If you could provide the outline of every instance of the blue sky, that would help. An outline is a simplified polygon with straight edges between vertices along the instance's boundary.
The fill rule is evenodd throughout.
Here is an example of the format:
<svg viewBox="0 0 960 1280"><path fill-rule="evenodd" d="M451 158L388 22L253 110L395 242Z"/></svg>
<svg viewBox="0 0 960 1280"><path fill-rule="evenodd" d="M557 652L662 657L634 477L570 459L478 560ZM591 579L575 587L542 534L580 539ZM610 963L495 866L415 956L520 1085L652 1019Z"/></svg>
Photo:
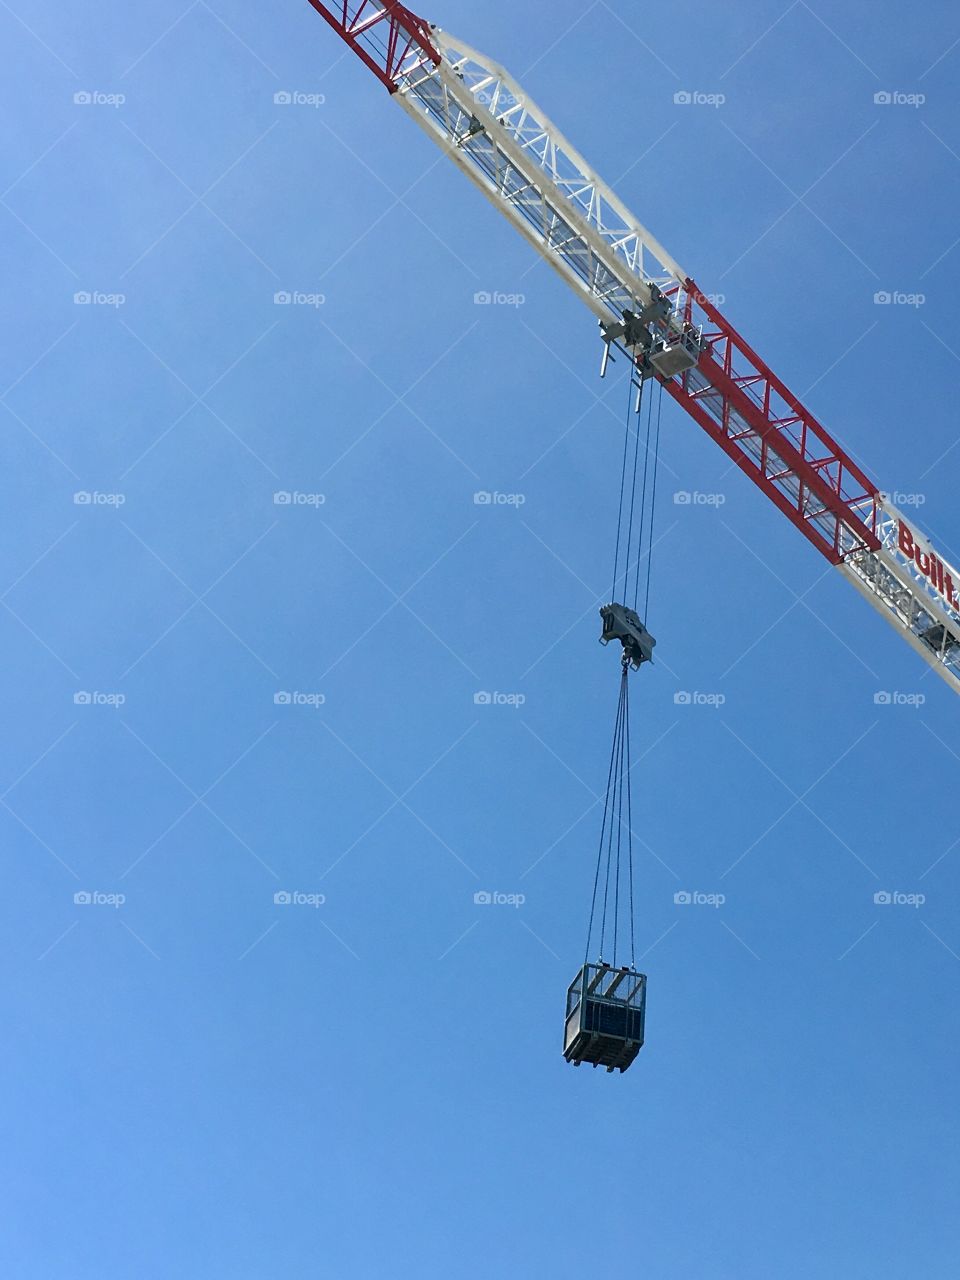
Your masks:
<svg viewBox="0 0 960 1280"><path fill-rule="evenodd" d="M597 1263L665 1279L947 1276L957 1256L957 982L960 971L957 706L950 692L675 406L666 407L651 612L659 662L634 679L635 819L641 833L637 942L649 980L647 1046L626 1076L571 1069L560 1055L564 990L581 960L619 664L596 643L612 558L624 384L598 380L594 319L397 108L304 1L150 6L13 3L0 8L5 57L1 224L5 287L0 353L4 436L2 847L3 1154L8 1211L0 1268L17 1279L578 1276ZM940 2L911 24L895 4L667 6L437 4L426 16L506 64L775 369L955 562L960 556L955 399L960 344L950 320L958 279L960 17ZM523 294L521 306L475 306L480 290ZM682 90L725 97L720 107L675 104ZM323 96L322 105L274 105L277 91ZM481 891L524 897L521 905L475 905ZM924 296L919 305L874 303L878 291ZM523 502L475 505L476 491L518 495ZM920 105L874 103L880 92L924 96ZM724 897L722 906L674 903L692 892ZM316 301L277 307L276 291ZM477 691L514 696L477 706Z"/></svg>

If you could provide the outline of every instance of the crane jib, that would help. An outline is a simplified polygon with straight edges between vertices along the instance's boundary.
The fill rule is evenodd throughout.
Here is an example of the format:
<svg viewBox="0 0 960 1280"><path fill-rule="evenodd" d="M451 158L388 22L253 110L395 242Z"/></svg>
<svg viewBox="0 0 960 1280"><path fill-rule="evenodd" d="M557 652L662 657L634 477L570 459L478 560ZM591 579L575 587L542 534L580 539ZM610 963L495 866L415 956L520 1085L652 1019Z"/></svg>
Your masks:
<svg viewBox="0 0 960 1280"><path fill-rule="evenodd" d="M560 276L601 322L601 335L626 343L643 377L656 376L668 392L811 542L956 692L960 692L960 576L914 527L895 511L872 480L773 373L652 234L647 230L504 68L393 0L308 0L414 120ZM631 346L638 317L652 312L662 298L670 298L671 310L648 325L643 347Z"/></svg>

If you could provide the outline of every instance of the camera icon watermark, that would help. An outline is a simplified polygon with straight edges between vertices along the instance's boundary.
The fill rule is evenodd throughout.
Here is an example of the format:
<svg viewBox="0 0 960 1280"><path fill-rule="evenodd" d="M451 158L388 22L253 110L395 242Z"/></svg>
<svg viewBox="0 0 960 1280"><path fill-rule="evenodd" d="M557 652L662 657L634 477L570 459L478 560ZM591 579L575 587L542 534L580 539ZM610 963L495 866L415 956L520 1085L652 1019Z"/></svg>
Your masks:
<svg viewBox="0 0 960 1280"><path fill-rule="evenodd" d="M283 691L276 691L273 696L274 705L281 706L307 706L318 709L325 704L326 699L324 694L317 692Z"/></svg>
<svg viewBox="0 0 960 1280"><path fill-rule="evenodd" d="M107 106L117 109L126 102L126 95L122 93L111 93L98 90L89 90L85 91L78 91L73 94L73 104L81 106Z"/></svg>
<svg viewBox="0 0 960 1280"><path fill-rule="evenodd" d="M122 893L108 893L97 890L92 891L78 891L73 894L73 901L75 905L109 906L117 909L126 903L126 895Z"/></svg>
<svg viewBox="0 0 960 1280"><path fill-rule="evenodd" d="M107 306L116 309L124 305L127 299L125 294L117 292L109 292L98 290L80 290L73 293L73 305L92 306Z"/></svg>
<svg viewBox="0 0 960 1280"><path fill-rule="evenodd" d="M480 506L509 506L518 508L526 503L526 496L521 493L502 493L498 491L478 491L473 494L473 504Z"/></svg>
<svg viewBox="0 0 960 1280"><path fill-rule="evenodd" d="M925 904L926 900L926 895L922 893L907 893L900 891L878 891L873 894L873 901L875 905L896 905L909 906L916 909Z"/></svg>
<svg viewBox="0 0 960 1280"><path fill-rule="evenodd" d="M73 495L73 501L74 505L119 507L125 505L126 495L122 493L112 493L97 491L76 491Z"/></svg>
<svg viewBox="0 0 960 1280"><path fill-rule="evenodd" d="M479 290L474 293L473 298L474 305L491 306L504 306L517 308L525 304L526 300L525 294L517 292Z"/></svg>
<svg viewBox="0 0 960 1280"><path fill-rule="evenodd" d="M473 894L473 904L482 906L493 905L503 905L518 908L526 902L526 896L522 893L505 893L498 891L478 891Z"/></svg>
<svg viewBox="0 0 960 1280"><path fill-rule="evenodd" d="M673 703L678 706L706 706L718 708L726 703L726 697L723 693L679 690L673 694Z"/></svg>
<svg viewBox="0 0 960 1280"><path fill-rule="evenodd" d="M519 99L502 85L498 85L494 93L484 90L474 91L474 98L477 103L489 107L496 107L497 114L510 110L519 104Z"/></svg>
<svg viewBox="0 0 960 1280"><path fill-rule="evenodd" d="M895 306L905 306L915 308L923 306L928 299L923 292L910 292L899 290L877 290L873 296L874 305Z"/></svg>
<svg viewBox="0 0 960 1280"><path fill-rule="evenodd" d="M298 90L284 90L273 93L273 101L274 105L291 106L307 106L315 109L326 104L325 94L313 92L306 92Z"/></svg>
<svg viewBox="0 0 960 1280"><path fill-rule="evenodd" d="M107 692L82 690L73 692L73 704L79 706L107 706L118 708L124 705L126 701L126 695L119 692Z"/></svg>
<svg viewBox="0 0 960 1280"><path fill-rule="evenodd" d="M273 901L275 905L309 906L316 909L326 903L325 894L312 892L310 893L297 890L292 891L276 891L273 895Z"/></svg>
<svg viewBox="0 0 960 1280"><path fill-rule="evenodd" d="M317 310L326 304L326 294L319 292L312 292L296 290L291 291L285 290L274 291L273 299L274 305L310 307Z"/></svg>
<svg viewBox="0 0 960 1280"><path fill-rule="evenodd" d="M727 900L723 893L709 893L697 890L693 891L678 891L674 893L673 898L674 904L680 906L687 906L692 905L712 907L716 909L724 905Z"/></svg>
<svg viewBox="0 0 960 1280"><path fill-rule="evenodd" d="M326 504L326 494L317 492L302 492L298 490L288 491L283 490L273 492L273 504L279 506L303 506L317 508Z"/></svg>
<svg viewBox="0 0 960 1280"><path fill-rule="evenodd" d="M874 692L873 699L874 704L878 706L903 706L912 707L917 709L924 705L927 697L921 693L908 693L897 691L890 691L882 690Z"/></svg>
<svg viewBox="0 0 960 1280"><path fill-rule="evenodd" d="M925 104L927 100L926 95L922 93L908 93L895 90L893 91L878 91L873 94L873 101L875 105L884 106L907 106L915 109Z"/></svg>
<svg viewBox="0 0 960 1280"><path fill-rule="evenodd" d="M718 492L711 493L707 492L681 490L673 493L673 501L675 505L704 506L718 508L726 503L726 495Z"/></svg>
<svg viewBox="0 0 960 1280"><path fill-rule="evenodd" d="M521 693L507 693L496 691L476 691L473 696L474 705L481 706L508 706L516 709L525 704L526 696Z"/></svg>
<svg viewBox="0 0 960 1280"><path fill-rule="evenodd" d="M715 92L706 92L698 90L678 90L673 95L673 101L675 105L709 106L716 109L725 104L727 99L723 93Z"/></svg>

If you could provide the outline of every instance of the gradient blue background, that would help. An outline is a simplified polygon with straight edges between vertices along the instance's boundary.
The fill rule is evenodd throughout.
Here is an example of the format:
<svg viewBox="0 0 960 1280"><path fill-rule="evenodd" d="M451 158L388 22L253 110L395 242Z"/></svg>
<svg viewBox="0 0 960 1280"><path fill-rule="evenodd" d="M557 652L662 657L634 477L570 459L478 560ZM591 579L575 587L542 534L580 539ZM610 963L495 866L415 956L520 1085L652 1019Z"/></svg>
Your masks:
<svg viewBox="0 0 960 1280"><path fill-rule="evenodd" d="M581 1276L587 1270L662 1278L948 1277L957 1259L958 706L950 692L676 408L666 408L651 623L661 660L634 681L637 822L642 834L638 938L650 984L647 1047L624 1077L569 1068L560 1054L563 993L580 960L617 680L616 655L598 648L596 606L608 591L625 386L597 381L598 344L591 315L410 122L304 2L149 6L14 1L0 9L4 59L2 131L3 651L0 1140L6 1192L0 1271L16 1279ZM914 23L898 4L531 5L438 1L428 16L509 66L609 182L884 488L923 499L917 519L948 558L960 558L956 489L960 15L941 1ZM678 90L725 94L722 108L674 105ZM322 307L273 305L278 290L324 293ZM478 290L523 293L522 307L473 305ZM875 106L875 92L925 93L923 107ZM877 891L925 894L922 908L874 905ZM674 905L682 890L725 894L722 908ZM324 494L323 506L275 506L276 490ZM878 290L924 293L921 307L874 304ZM325 95L323 107L273 105L282 90ZM523 506L475 506L477 490L524 495ZM522 694L522 707L474 705L479 690ZM522 907L474 905L482 890L526 895ZM273 904L282 890L326 895L323 907ZM125 294L123 306L73 304L77 291ZM79 91L126 95L121 107L73 104ZM722 707L677 705L677 691L722 694ZM123 906L74 905L80 891L126 895ZM323 694L322 706L274 704L277 691ZM75 704L78 691L124 695L123 706ZM124 495L121 506L74 503L77 491ZM722 495L721 506L675 504L681 491ZM922 705L877 705L877 692L924 696Z"/></svg>

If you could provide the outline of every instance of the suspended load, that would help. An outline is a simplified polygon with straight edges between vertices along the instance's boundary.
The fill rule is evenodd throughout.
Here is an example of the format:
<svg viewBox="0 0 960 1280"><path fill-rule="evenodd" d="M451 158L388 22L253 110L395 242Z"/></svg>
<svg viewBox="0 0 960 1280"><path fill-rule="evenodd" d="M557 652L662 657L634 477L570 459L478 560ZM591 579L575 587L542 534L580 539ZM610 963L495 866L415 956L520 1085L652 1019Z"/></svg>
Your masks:
<svg viewBox="0 0 960 1280"><path fill-rule="evenodd" d="M564 1043L564 1058L578 1066L583 1062L606 1067L608 1072L625 1071L636 1057L643 1044L646 991L646 976L625 966L615 969L607 964L589 964L584 965L568 989Z"/></svg>

